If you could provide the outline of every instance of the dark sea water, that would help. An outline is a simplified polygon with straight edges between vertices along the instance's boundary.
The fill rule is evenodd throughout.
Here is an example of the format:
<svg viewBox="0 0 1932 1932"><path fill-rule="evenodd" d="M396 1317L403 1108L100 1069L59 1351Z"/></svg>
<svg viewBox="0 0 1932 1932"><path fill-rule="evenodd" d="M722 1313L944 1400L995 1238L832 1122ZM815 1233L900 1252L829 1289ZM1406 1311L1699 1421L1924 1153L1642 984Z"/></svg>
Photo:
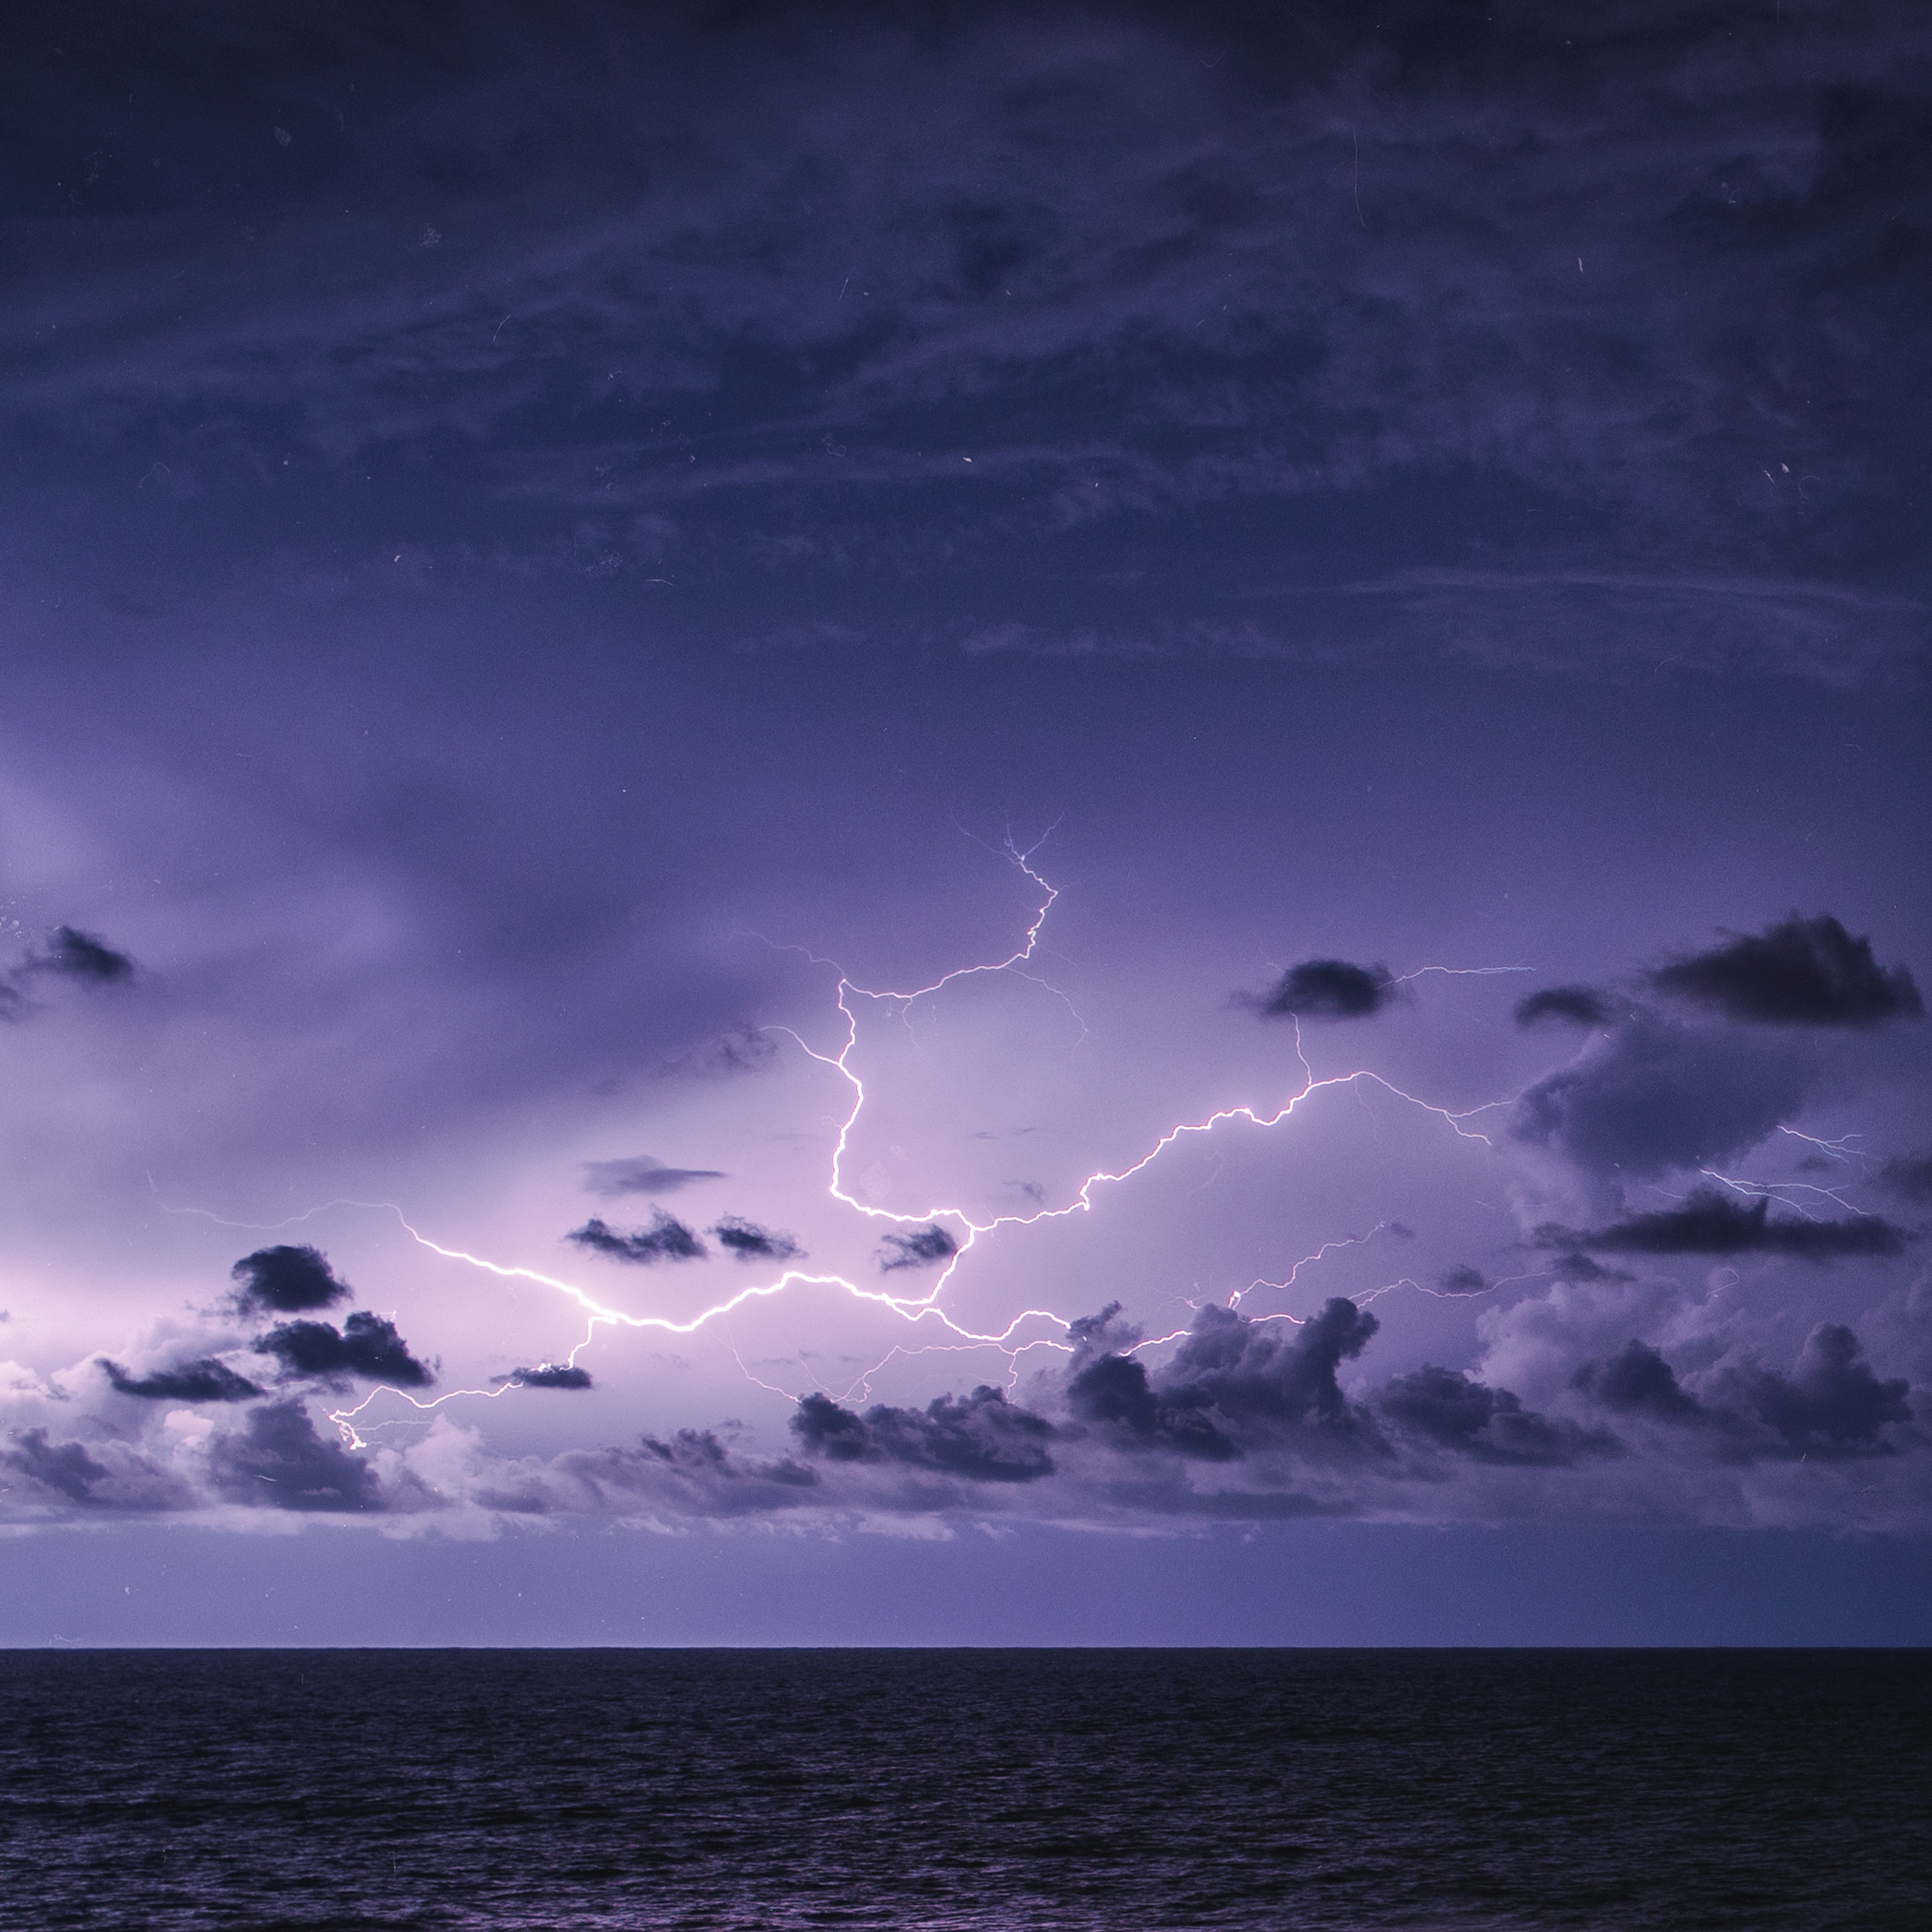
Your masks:
<svg viewBox="0 0 1932 1932"><path fill-rule="evenodd" d="M113 1927L1602 1927L1715 1928L1932 1927L1932 1652L0 1652L0 1921L9 1928Z"/></svg>

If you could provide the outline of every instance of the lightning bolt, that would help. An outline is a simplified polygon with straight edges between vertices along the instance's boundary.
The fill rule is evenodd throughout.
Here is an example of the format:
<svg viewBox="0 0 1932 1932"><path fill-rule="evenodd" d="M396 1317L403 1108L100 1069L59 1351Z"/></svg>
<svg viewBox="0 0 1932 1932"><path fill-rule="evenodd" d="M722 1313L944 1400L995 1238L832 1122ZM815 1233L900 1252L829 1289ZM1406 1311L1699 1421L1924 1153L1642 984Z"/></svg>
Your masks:
<svg viewBox="0 0 1932 1932"><path fill-rule="evenodd" d="M858 1283L839 1274L788 1268L775 1280L747 1285L686 1318L633 1311L606 1303L576 1282L440 1243L415 1227L398 1204L339 1199L274 1223L228 1222L202 1209L164 1207L166 1211L199 1214L221 1225L268 1232L294 1225L341 1206L391 1213L411 1239L431 1253L508 1282L528 1282L575 1302L587 1318L584 1335L565 1358L570 1367L605 1326L685 1337L800 1286L833 1288L914 1324L935 1320L946 1337L917 1348L898 1344L852 1381L843 1399L868 1394L873 1379L895 1358L995 1348L1008 1357L1008 1386L1014 1386L1020 1356L1035 1349L1072 1352L1063 1337L1070 1318L1049 1308L1023 1308L996 1332L964 1329L940 1304L948 1284L980 1239L1000 1229L1034 1225L1094 1211L1096 1191L1128 1183L1182 1140L1239 1120L1264 1130L1280 1127L1318 1092L1370 1085L1440 1121L1459 1139L1494 1146L1488 1136L1465 1123L1512 1102L1514 1095L1458 1111L1412 1094L1367 1067L1318 1078L1307 1059L1297 1019L1294 1037L1303 1083L1270 1111L1246 1103L1218 1109L1201 1119L1175 1124L1126 1166L1093 1172L1062 1204L980 1219L957 1202L940 1200L913 1214L877 1207L855 1198L844 1183L844 1163L868 1097L864 1079L852 1063L861 1036L860 1006L889 1011L907 1023L912 1008L971 978L1008 974L1026 978L1062 1000L1085 1036L1086 1027L1068 996L1033 970L1043 931L1060 893L1032 863L1044 839L1021 851L1008 836L1004 852L1040 895L1020 945L1001 959L952 969L929 983L906 989L865 987L826 960L839 972L834 1000L843 1039L834 1053L817 1048L788 1026L761 1029L788 1036L808 1058L834 1072L850 1088L850 1102L831 1151L829 1192L843 1207L866 1219L905 1227L949 1222L960 1232L946 1265L922 1294ZM352 1407L328 1412L349 1447L365 1446L356 1425L375 1402L393 1396L421 1413L459 1399L498 1400L521 1387L514 1377L489 1388L451 1389L427 1399L383 1383ZM1284 1293L1329 1253L1374 1239L1389 1223L1380 1222L1366 1235L1330 1241L1294 1263L1282 1282L1257 1281L1229 1294L1228 1306L1264 1288ZM1532 971L1523 966L1465 968L1425 966L1401 977L1409 981L1429 972L1474 977ZM1461 1298L1404 1277L1356 1297L1361 1305L1402 1286L1440 1298ZM799 1398L754 1376L730 1343L748 1380L793 1401ZM1185 1329L1134 1343L1134 1353L1177 1340ZM1016 1340L1021 1329L1037 1320L1059 1332ZM1256 1318L1299 1322L1301 1318L1282 1312Z"/></svg>

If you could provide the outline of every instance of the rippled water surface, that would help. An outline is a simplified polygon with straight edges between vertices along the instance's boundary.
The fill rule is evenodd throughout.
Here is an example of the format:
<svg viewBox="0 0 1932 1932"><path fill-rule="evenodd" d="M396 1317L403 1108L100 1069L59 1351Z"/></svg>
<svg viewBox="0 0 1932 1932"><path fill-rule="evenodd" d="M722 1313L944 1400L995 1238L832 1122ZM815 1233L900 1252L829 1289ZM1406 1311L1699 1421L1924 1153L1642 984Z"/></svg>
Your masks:
<svg viewBox="0 0 1932 1932"><path fill-rule="evenodd" d="M0 1654L0 1922L23 1927L1325 1927L1907 1928L1932 1925L1932 1652L29 1652Z"/></svg>

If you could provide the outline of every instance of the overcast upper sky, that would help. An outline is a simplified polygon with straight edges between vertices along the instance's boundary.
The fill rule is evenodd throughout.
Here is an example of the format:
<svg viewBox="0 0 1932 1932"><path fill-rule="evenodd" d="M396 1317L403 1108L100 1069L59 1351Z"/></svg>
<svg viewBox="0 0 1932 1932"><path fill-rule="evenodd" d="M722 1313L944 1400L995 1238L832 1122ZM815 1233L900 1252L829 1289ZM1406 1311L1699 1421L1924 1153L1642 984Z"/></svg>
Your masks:
<svg viewBox="0 0 1932 1932"><path fill-rule="evenodd" d="M1305 1521L1660 1533L1932 1532L1926 543L1932 28L1907 6L1489 5L1365 8L91 6L8 26L0 173L6 245L0 948L0 1513L44 1551L71 1531L332 1536L483 1545L507 1579L563 1536L711 1539L753 1580L780 1541L1032 1537L1043 1592L1093 1533L1184 1547ZM874 1605L895 1587L858 1563L819 1586Z"/></svg>

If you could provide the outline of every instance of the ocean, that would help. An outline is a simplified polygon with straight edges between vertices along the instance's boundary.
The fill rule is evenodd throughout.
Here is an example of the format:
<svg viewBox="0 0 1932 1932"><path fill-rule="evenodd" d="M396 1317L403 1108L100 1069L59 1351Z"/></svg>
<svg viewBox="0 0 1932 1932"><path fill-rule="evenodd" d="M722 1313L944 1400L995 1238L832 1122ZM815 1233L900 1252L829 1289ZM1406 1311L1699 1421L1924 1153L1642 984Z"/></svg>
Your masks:
<svg viewBox="0 0 1932 1932"><path fill-rule="evenodd" d="M1932 1652L1852 1651L899 1651L18 1652L0 1653L0 1922L11 1928L1647 1928L1748 1932L1932 1927Z"/></svg>

